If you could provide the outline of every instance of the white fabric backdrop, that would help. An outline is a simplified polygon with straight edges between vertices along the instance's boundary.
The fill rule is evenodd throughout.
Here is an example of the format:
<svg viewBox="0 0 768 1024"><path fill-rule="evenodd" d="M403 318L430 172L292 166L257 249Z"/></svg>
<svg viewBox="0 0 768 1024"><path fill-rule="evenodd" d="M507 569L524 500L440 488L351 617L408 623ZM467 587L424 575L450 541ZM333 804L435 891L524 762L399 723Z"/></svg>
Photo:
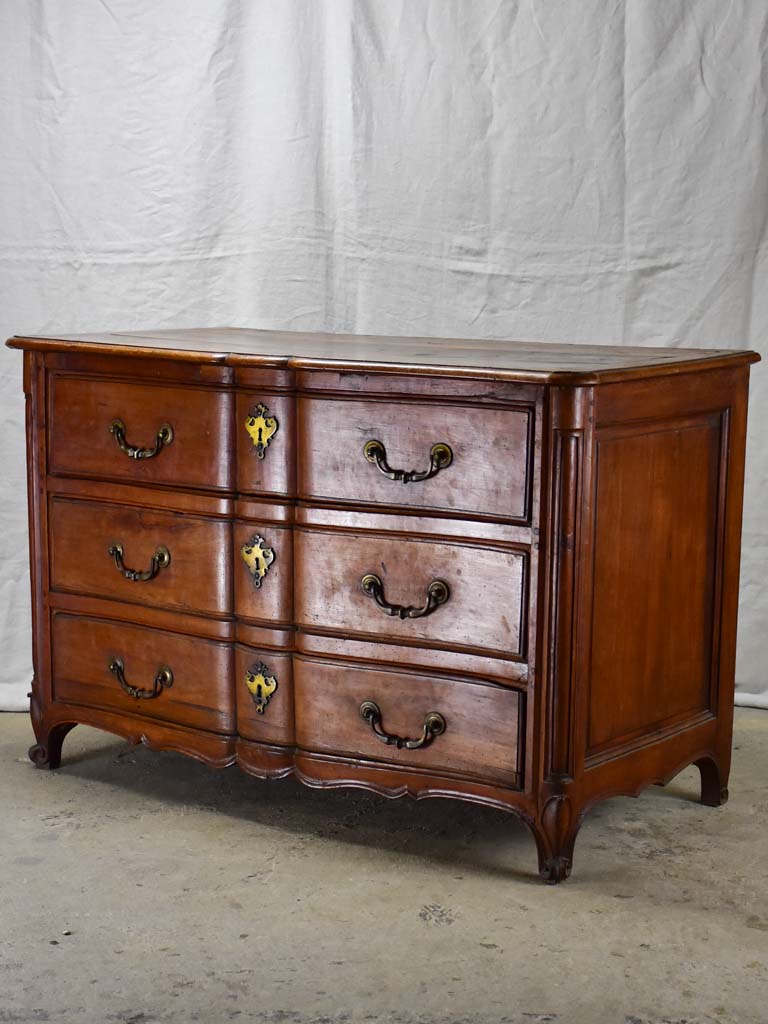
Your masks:
<svg viewBox="0 0 768 1024"><path fill-rule="evenodd" d="M764 347L768 328L768 115L768 9L762 0L311 0L0 0L0 333L219 325L637 344ZM0 557L0 707L23 707L31 670L20 355L4 351L0 357ZM768 702L768 366L753 370L738 672L742 700Z"/></svg>

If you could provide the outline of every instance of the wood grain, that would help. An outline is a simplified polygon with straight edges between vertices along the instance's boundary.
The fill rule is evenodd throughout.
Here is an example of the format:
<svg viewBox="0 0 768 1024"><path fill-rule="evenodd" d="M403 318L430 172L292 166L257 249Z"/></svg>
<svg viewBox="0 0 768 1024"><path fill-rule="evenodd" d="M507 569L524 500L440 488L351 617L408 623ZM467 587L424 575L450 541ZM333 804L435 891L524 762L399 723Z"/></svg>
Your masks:
<svg viewBox="0 0 768 1024"><path fill-rule="evenodd" d="M528 523L530 516L530 473L532 409L498 409L416 403L345 401L301 398L298 407L300 435L302 439L299 496L307 500L326 499L365 505L406 505L414 509L471 513ZM423 471L429 469L431 447L438 443L449 445L453 454L452 463L430 479L406 483L388 478L362 454L366 442L374 439L384 444L388 464L395 469Z"/></svg>
<svg viewBox="0 0 768 1024"><path fill-rule="evenodd" d="M51 427L48 435L50 471L58 474L104 477L148 484L185 485L214 490L231 488L231 465L225 454L231 447L232 395L223 392L112 382L53 375L49 381ZM127 457L119 448L109 428L114 418L124 421L128 441L135 446L151 447L162 424L169 423L174 431L174 440L153 458L140 460Z"/></svg>
<svg viewBox="0 0 768 1024"><path fill-rule="evenodd" d="M111 350L139 358L150 354L157 359L273 367L279 369L345 370L392 373L392 367L407 367L410 374L449 377L483 377L521 381L579 384L691 372L696 370L757 361L759 357L755 352L569 344L545 344L536 342L477 339L414 338L268 331L224 328L216 329L165 330L39 337L10 338L9 346L49 352L62 351L96 354Z"/></svg>
<svg viewBox="0 0 768 1024"><path fill-rule="evenodd" d="M109 708L146 717L163 719L180 725L223 733L234 732L234 686L232 645L108 621L82 618L59 613L53 616L53 700ZM154 699L138 700L125 694L107 666L116 655L123 660L127 682L134 687L150 688L159 667L169 666L173 673L173 685Z"/></svg>
<svg viewBox="0 0 768 1024"><path fill-rule="evenodd" d="M306 750L350 755L397 764L445 770L514 785L518 784L518 756L519 696L516 691L484 684L408 673L340 665L301 657L295 659L296 729L298 746ZM444 716L447 730L422 749L408 750L385 745L374 735L369 724L362 719L359 711L362 701L373 700L381 707L385 731L407 738L419 737L425 716L434 710Z"/></svg>
<svg viewBox="0 0 768 1024"><path fill-rule="evenodd" d="M344 635L370 636L390 641L450 648L488 649L510 658L524 659L526 599L526 553L459 543L452 544L388 535L297 530L295 536L296 572L303 584L295 593L297 625L306 630L336 631ZM388 615L362 590L361 579L370 572L379 576L384 586L386 599L391 603L418 607L425 603L428 584L437 579L446 581L450 589L450 600L426 617L401 619Z"/></svg>
<svg viewBox="0 0 768 1024"><path fill-rule="evenodd" d="M596 545L594 555L594 594L587 755L663 726L671 720L693 716L712 707L712 653L715 642L715 589L720 481L721 423L719 414L704 418L600 436L597 443ZM620 521L620 531L608 526Z"/></svg>
<svg viewBox="0 0 768 1024"><path fill-rule="evenodd" d="M231 577L232 561L228 554L231 532L230 522L146 509L129 508L104 503L52 498L50 508L51 585L53 589L136 602L143 604L222 616L231 613ZM164 546L170 554L170 564L149 580L129 580L117 567L109 549L117 543L124 549L123 563L130 569L148 570L157 549Z"/></svg>

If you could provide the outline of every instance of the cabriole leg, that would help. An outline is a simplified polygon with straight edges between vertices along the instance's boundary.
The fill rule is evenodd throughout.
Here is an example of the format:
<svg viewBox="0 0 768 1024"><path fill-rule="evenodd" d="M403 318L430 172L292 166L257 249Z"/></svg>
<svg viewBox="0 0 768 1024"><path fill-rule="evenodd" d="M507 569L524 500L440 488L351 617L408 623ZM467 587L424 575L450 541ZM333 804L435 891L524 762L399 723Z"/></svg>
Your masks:
<svg viewBox="0 0 768 1024"><path fill-rule="evenodd" d="M714 757L707 757L695 762L700 772L701 780L701 803L706 806L715 807L720 806L728 800L727 778L722 773L718 764Z"/></svg>
<svg viewBox="0 0 768 1024"><path fill-rule="evenodd" d="M64 738L74 727L76 723L62 723L53 726L46 730L44 726L36 733L38 742L29 748L28 755L37 768L58 769L61 762L61 755Z"/></svg>
<svg viewBox="0 0 768 1024"><path fill-rule="evenodd" d="M538 819L532 826L537 845L540 875L547 884L557 884L570 876L575 841L581 822L568 797L563 795L552 797L545 803Z"/></svg>

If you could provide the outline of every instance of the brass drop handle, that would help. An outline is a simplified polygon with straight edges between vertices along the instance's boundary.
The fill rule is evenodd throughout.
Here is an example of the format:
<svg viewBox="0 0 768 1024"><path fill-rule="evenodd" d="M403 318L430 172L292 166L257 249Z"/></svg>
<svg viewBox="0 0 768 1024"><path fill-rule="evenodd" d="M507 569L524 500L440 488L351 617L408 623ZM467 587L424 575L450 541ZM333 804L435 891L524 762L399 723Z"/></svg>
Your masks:
<svg viewBox="0 0 768 1024"><path fill-rule="evenodd" d="M124 673L124 664L121 658L115 657L108 662L108 669L117 679L122 690L130 696L136 699L150 699L158 697L164 689L170 688L173 684L173 673L169 667L162 666L158 669L154 679L152 689L144 689L127 684Z"/></svg>
<svg viewBox="0 0 768 1024"><path fill-rule="evenodd" d="M367 441L364 446L363 453L367 461L376 465L380 472L390 479L404 483L424 481L433 477L440 471L450 466L453 460L453 451L446 443L437 443L430 449L430 463L428 469L423 471L394 469L388 465L385 445L379 440L373 439Z"/></svg>
<svg viewBox="0 0 768 1024"><path fill-rule="evenodd" d="M450 599L450 588L444 580L438 579L431 581L427 588L427 598L425 604L419 607L393 604L386 600L382 581L376 574L366 574L361 581L362 590L369 597L388 615L397 617L401 619L423 617L429 615Z"/></svg>
<svg viewBox="0 0 768 1024"><path fill-rule="evenodd" d="M158 547L153 556L148 570L136 570L126 567L123 562L124 549L121 543L114 543L107 548L108 554L113 558L117 568L127 580L136 581L147 581L156 577L160 570L170 565L171 558L169 550L163 546Z"/></svg>
<svg viewBox="0 0 768 1024"><path fill-rule="evenodd" d="M374 701L366 700L360 706L360 714L363 720L368 722L375 735L386 745L392 745L399 749L414 750L428 746L434 738L446 732L446 720L440 713L430 712L425 715L421 736L415 739L410 739L387 733L381 726L381 711L379 707Z"/></svg>
<svg viewBox="0 0 768 1024"><path fill-rule="evenodd" d="M174 436L172 426L167 423L162 424L157 433L154 446L150 448L142 448L129 444L126 439L126 429L122 420L116 418L109 424L109 429L121 451L128 457L137 460L153 458L165 447L171 444Z"/></svg>

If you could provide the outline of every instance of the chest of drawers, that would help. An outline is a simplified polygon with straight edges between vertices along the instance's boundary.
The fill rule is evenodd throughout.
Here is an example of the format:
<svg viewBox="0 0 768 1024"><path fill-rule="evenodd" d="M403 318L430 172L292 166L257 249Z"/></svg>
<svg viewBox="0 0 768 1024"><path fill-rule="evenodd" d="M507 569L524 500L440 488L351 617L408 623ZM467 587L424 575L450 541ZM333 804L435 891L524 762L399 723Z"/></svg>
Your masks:
<svg viewBox="0 0 768 1024"><path fill-rule="evenodd" d="M96 726L156 749L179 750L218 768L235 764L262 780L291 775L314 787L359 786L387 795L462 797L518 814L535 835L542 878L557 883L569 874L576 834L586 810L607 796L637 793L695 763L701 771L703 803L716 806L725 798L730 759L745 433L750 353L319 335L224 329L10 339L25 354L34 652L31 716L37 740L29 755L39 767L58 768L64 736L77 722Z"/></svg>

